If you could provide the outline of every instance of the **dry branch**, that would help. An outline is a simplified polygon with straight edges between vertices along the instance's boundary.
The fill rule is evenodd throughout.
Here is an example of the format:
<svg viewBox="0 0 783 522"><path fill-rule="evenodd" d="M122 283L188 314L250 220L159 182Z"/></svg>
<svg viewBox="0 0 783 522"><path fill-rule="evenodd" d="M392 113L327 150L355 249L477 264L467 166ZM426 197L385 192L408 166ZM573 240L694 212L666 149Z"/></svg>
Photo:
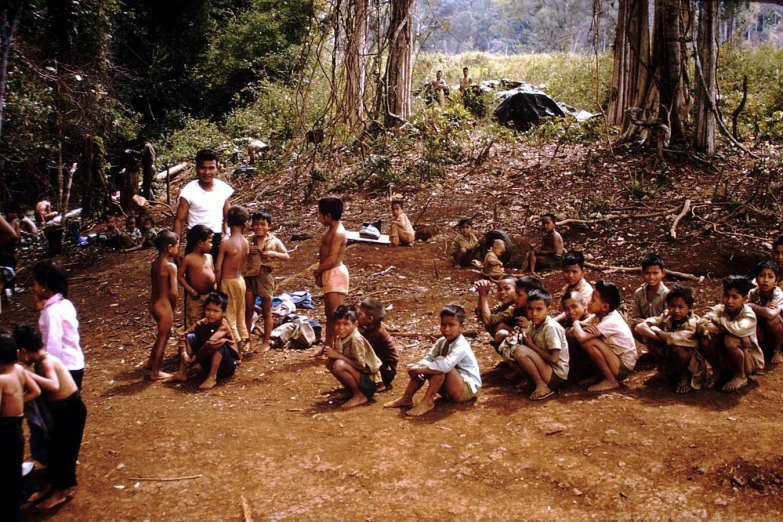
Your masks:
<svg viewBox="0 0 783 522"><path fill-rule="evenodd" d="M611 214L600 218L581 220L583 219L572 219L570 218L555 223L558 226L577 223L582 224L592 224L621 219L640 219L664 216L675 212L678 208L674 208L654 213L642 214L617 214L615 215Z"/></svg>
<svg viewBox="0 0 783 522"><path fill-rule="evenodd" d="M688 212L690 209L691 203L691 199L687 199L684 203L681 212L677 216L674 221L670 230L670 235L672 239L676 240L677 236L676 235L676 229L679 222Z"/></svg>
<svg viewBox="0 0 783 522"><path fill-rule="evenodd" d="M195 475L179 477L164 478L142 477L132 477L128 480L135 481L139 481L162 482L171 482L185 480L190 480L199 478L203 477L203 474L199 474Z"/></svg>
<svg viewBox="0 0 783 522"><path fill-rule="evenodd" d="M725 222L734 217L743 213L746 213L748 209L746 205L740 205L739 207L727 215L714 222L709 222L701 229L688 234L683 238L691 238L700 236L707 232L711 230L716 230L717 225ZM698 218L705 221L707 221L702 218Z"/></svg>
<svg viewBox="0 0 783 522"><path fill-rule="evenodd" d="M241 495L242 510L244 518L244 522L253 522L252 516L252 512L248 501L247 500L244 495Z"/></svg>
<svg viewBox="0 0 783 522"><path fill-rule="evenodd" d="M607 265L598 265L593 263L585 262L585 266L595 270L612 272L610 271L623 272L641 272L641 267L623 267ZM697 281L701 281L705 278L702 276L696 276L692 274L684 273L671 270L667 270L667 274L677 278Z"/></svg>

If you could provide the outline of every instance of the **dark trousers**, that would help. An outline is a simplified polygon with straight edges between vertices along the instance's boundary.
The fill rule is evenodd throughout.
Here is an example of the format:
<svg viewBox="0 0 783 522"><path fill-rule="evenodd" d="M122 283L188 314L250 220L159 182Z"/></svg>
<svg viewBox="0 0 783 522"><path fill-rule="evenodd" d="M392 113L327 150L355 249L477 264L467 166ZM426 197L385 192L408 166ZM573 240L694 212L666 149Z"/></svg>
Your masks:
<svg viewBox="0 0 783 522"><path fill-rule="evenodd" d="M52 485L55 490L64 490L77 485L76 476L76 465L82 440L87 412L78 390L66 399L47 403L53 422L49 451L48 474Z"/></svg>
<svg viewBox="0 0 783 522"><path fill-rule="evenodd" d="M22 417L0 417L0 521L17 522L21 520L19 510L22 494L22 473L21 469L24 451L24 440L22 430Z"/></svg>

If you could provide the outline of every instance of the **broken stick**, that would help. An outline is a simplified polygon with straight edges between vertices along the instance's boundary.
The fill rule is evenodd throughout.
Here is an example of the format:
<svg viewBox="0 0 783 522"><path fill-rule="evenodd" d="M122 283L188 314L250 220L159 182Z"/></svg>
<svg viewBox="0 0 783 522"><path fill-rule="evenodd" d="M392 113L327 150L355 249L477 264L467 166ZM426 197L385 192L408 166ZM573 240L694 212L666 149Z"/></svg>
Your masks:
<svg viewBox="0 0 783 522"><path fill-rule="evenodd" d="M244 517L244 522L253 522L252 517L252 512L249 503L244 495L241 495L242 510Z"/></svg>
<svg viewBox="0 0 783 522"><path fill-rule="evenodd" d="M575 223L584 224L592 224L611 221L611 220L626 219L640 219L664 216L674 212L678 209L674 208L658 212L643 214L610 214L600 218L588 219L573 219L571 218L556 222L557 227L558 226Z"/></svg>
<svg viewBox="0 0 783 522"><path fill-rule="evenodd" d="M691 199L687 199L684 203L681 212L677 216L674 221L670 230L670 235L673 240L677 239L676 233L676 229L679 222L687 213L690 209L691 203Z"/></svg>
<svg viewBox="0 0 783 522"><path fill-rule="evenodd" d="M585 262L585 266L592 269L601 271L632 272L641 272L641 267L624 267L605 265L598 265L593 263ZM704 280L704 276L694 276L696 275L671 270L667 270L667 274L677 278L691 280L700 282Z"/></svg>
<svg viewBox="0 0 783 522"><path fill-rule="evenodd" d="M199 474L195 475L179 477L164 478L142 477L132 477L128 480L135 481L139 481L162 482L169 482L185 480L190 480L199 478L203 477L203 474Z"/></svg>

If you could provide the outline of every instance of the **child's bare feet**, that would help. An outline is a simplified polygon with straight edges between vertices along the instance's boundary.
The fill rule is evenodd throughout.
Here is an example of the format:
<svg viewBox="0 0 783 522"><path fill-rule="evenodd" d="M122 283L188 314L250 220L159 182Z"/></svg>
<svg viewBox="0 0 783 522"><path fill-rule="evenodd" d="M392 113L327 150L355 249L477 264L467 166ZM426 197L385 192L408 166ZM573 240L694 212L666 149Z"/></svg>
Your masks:
<svg viewBox="0 0 783 522"><path fill-rule="evenodd" d="M186 382L187 380L187 374L179 371L175 373L162 380L162 382L166 383L175 382Z"/></svg>
<svg viewBox="0 0 783 522"><path fill-rule="evenodd" d="M324 353L324 347L322 346L311 356L315 358L319 357L322 357Z"/></svg>
<svg viewBox="0 0 783 522"><path fill-rule="evenodd" d="M667 379L666 374L658 368L654 374L647 378L644 382L644 384L653 384L657 382L664 381Z"/></svg>
<svg viewBox="0 0 783 522"><path fill-rule="evenodd" d="M248 354L253 353L252 347L250 339L246 339L241 342L241 350L240 350L242 354Z"/></svg>
<svg viewBox="0 0 783 522"><path fill-rule="evenodd" d="M747 378L739 378L735 377L726 383L721 389L725 392L732 392L737 391L748 386L748 382Z"/></svg>
<svg viewBox="0 0 783 522"><path fill-rule="evenodd" d="M591 386L597 383L602 379L599 375L596 375L579 381L579 385L587 387Z"/></svg>
<svg viewBox="0 0 783 522"><path fill-rule="evenodd" d="M260 346L259 351L262 353L269 351L271 348L271 346L269 342L265 342Z"/></svg>
<svg viewBox="0 0 783 522"><path fill-rule="evenodd" d="M46 510L51 509L66 502L68 499L64 491L60 490L54 490L49 497L40 502L37 506L39 509Z"/></svg>
<svg viewBox="0 0 783 522"><path fill-rule="evenodd" d="M529 397L532 400L536 401L543 400L552 396L555 392L551 390L548 386L544 385L540 385L542 386L537 387Z"/></svg>
<svg viewBox="0 0 783 522"><path fill-rule="evenodd" d="M209 389L213 388L216 384L216 379L213 377L207 377L202 383L199 387L201 389Z"/></svg>
<svg viewBox="0 0 783 522"><path fill-rule="evenodd" d="M31 495L28 500L29 503L34 504L46 498L51 495L53 491L53 487L50 485L46 485L43 489Z"/></svg>
<svg viewBox="0 0 783 522"><path fill-rule="evenodd" d="M781 354L781 351L775 351L770 361L771 364L776 365L783 363L783 354Z"/></svg>
<svg viewBox="0 0 783 522"><path fill-rule="evenodd" d="M341 406L343 409L347 409L361 405L367 403L368 401L367 397L360 393L360 394L355 395L349 400Z"/></svg>
<svg viewBox="0 0 783 522"><path fill-rule="evenodd" d="M343 389L337 391L330 395L331 400L338 401L344 400L348 399L352 397L352 393L349 390Z"/></svg>
<svg viewBox="0 0 783 522"><path fill-rule="evenodd" d="M159 371L156 373L150 373L148 377L151 381L162 381L172 376L171 375L171 374L165 372Z"/></svg>
<svg viewBox="0 0 783 522"><path fill-rule="evenodd" d="M715 388L722 380L722 376L718 373L713 373L713 375L707 380L705 384L705 388L710 389Z"/></svg>
<svg viewBox="0 0 783 522"><path fill-rule="evenodd" d="M383 393L391 391L393 389L393 385L390 383L388 384L380 383L376 391L376 393Z"/></svg>
<svg viewBox="0 0 783 522"><path fill-rule="evenodd" d="M676 393L680 394L689 393L692 389L688 381L680 381L676 389Z"/></svg>
<svg viewBox="0 0 783 522"><path fill-rule="evenodd" d="M147 360L142 366L141 364L141 368L145 370L151 370L152 368L152 362L151 360Z"/></svg>
<svg viewBox="0 0 783 522"><path fill-rule="evenodd" d="M594 392L606 391L614 389L619 388L619 382L615 381L611 381L604 379L599 382L589 387L587 391Z"/></svg>
<svg viewBox="0 0 783 522"><path fill-rule="evenodd" d="M434 409L435 405L433 400L429 400L425 398L418 405L411 409L406 412L406 415L416 417L421 416Z"/></svg>
<svg viewBox="0 0 783 522"><path fill-rule="evenodd" d="M404 396L392 401L388 402L384 404L383 408L397 408L412 407L413 403L412 399L408 399Z"/></svg>

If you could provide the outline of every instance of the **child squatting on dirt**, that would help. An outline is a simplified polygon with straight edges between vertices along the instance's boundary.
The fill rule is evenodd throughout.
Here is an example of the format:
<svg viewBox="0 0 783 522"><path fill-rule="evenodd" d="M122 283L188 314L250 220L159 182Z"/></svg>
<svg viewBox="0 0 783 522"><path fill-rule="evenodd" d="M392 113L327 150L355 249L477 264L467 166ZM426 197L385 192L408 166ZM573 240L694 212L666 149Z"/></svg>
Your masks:
<svg viewBox="0 0 783 522"><path fill-rule="evenodd" d="M158 250L158 257L152 262L150 270L151 286L150 312L157 324L157 331L156 340L151 351L149 360L146 366L150 371L149 380L162 380L167 378L171 375L161 371L162 362L164 357L165 347L171 333L178 296L177 279L177 268L173 260L178 252L179 239L176 234L168 230L163 230L156 238L155 243Z"/></svg>
<svg viewBox="0 0 783 522"><path fill-rule="evenodd" d="M563 288L561 293L564 295L573 291L577 291L584 297L585 301L589 303L593 290L591 286L585 278L585 261L583 253L579 251L569 251L564 255L562 263L562 273L566 284ZM560 313L554 319L562 324L566 319L566 315L562 309Z"/></svg>
<svg viewBox="0 0 783 522"><path fill-rule="evenodd" d="M229 297L222 292L214 291L205 298L204 317L185 331L179 340L178 346L181 362L179 370L163 382L185 382L188 377L188 369L197 363L208 373L206 378L198 388L209 389L215 386L218 379L230 378L235 372L239 355L231 328L226 318L225 313L229 303Z"/></svg>
<svg viewBox="0 0 783 522"><path fill-rule="evenodd" d="M504 275L503 263L500 261L500 257L506 252L506 244L502 239L498 239L493 242L492 248L487 253L481 266L482 270L482 275L492 280L496 280Z"/></svg>
<svg viewBox="0 0 783 522"><path fill-rule="evenodd" d="M380 370L382 363L373 350L369 342L358 332L358 312L353 306L339 305L334 313L335 342L333 347L327 344L324 349L324 354L327 358L325 363L326 367L332 374L345 388L345 393L335 398L338 400L349 399L341 406L346 409L365 404L376 392L381 379Z"/></svg>
<svg viewBox="0 0 783 522"><path fill-rule="evenodd" d="M779 281L779 268L773 261L763 261L756 267L756 279L757 287L751 290L748 297L748 306L754 311L757 321L757 338L762 349L766 348L770 356L770 363L775 366L783 361L781 354L781 341L783 337L783 318L780 311L783 306L783 291L777 286Z"/></svg>
<svg viewBox="0 0 783 522"><path fill-rule="evenodd" d="M403 200L396 199L392 201L391 207L392 213L392 222L389 237L393 246L406 246L412 244L415 239L415 232L411 224L409 219L403 210L404 206Z"/></svg>
<svg viewBox="0 0 783 522"><path fill-rule="evenodd" d="M556 230L555 222L556 218L553 213L548 213L541 216L541 226L542 236L540 248L531 243L529 253L522 267L522 271L530 270L534 274L537 268L552 269L560 267L562 263L562 259L564 251L564 245L562 237Z"/></svg>
<svg viewBox="0 0 783 522"><path fill-rule="evenodd" d="M24 369L17 362L17 345L13 335L6 331L0 331L0 449L0 502L0 520L12 522L21 521L19 510L23 489L21 469L24 455L24 439L22 425L24 414L24 403L37 398L41 393L40 388L32 378L28 378Z"/></svg>
<svg viewBox="0 0 783 522"><path fill-rule="evenodd" d="M184 256L178 270L177 280L184 290L185 315L184 322L185 328L189 328L204 317L205 297L216 288L216 279L214 261L210 253L212 248L213 234L211 230L204 225L196 225L188 230L186 249L189 253Z"/></svg>
<svg viewBox="0 0 783 522"><path fill-rule="evenodd" d="M643 338L648 349L655 359L658 367L659 378L677 380L676 393L684 393L701 388L706 369L704 358L698 349L698 341L696 337L698 318L692 311L694 300L692 289L675 284L665 297L666 311L656 317L650 317L635 326L635 332Z"/></svg>
<svg viewBox="0 0 783 522"><path fill-rule="evenodd" d="M78 388L71 374L59 359L45 350L40 332L36 328L26 325L18 325L13 332L23 363L34 365L34 372L26 372L27 378L35 381L42 390L45 403L52 420L52 428L49 433L49 452L47 466L47 478L50 484L29 499L34 503L40 501L39 508L46 509L52 508L67 501L66 490L77 485L76 473L77 463L87 415L87 410L83 402Z"/></svg>
<svg viewBox="0 0 783 522"><path fill-rule="evenodd" d="M452 256L455 268L464 267L470 265L479 252L479 244L478 240L472 231L473 224L472 219L466 217L461 219L458 224L459 234L455 237L449 254Z"/></svg>
<svg viewBox="0 0 783 522"><path fill-rule="evenodd" d="M559 387L567 380L569 371L569 351L564 328L549 315L551 304L551 295L544 289L535 289L528 293L526 309L529 325L518 334L508 336L498 350L505 359L515 363L514 368L520 370L523 375L532 380L535 387L530 396L530 400L542 400L552 396Z"/></svg>
<svg viewBox="0 0 783 522"><path fill-rule="evenodd" d="M752 284L745 276L731 275L724 279L722 303L715 306L701 318L697 330L704 355L712 367L713 375L708 387L721 386L723 391L730 392L747 387L749 376L764 368L764 357L756 337L757 320L753 310L747 305L748 297Z"/></svg>
<svg viewBox="0 0 783 522"><path fill-rule="evenodd" d="M448 305L440 313L440 330L442 337L437 340L429 354L408 369L410 381L402 397L385 404L384 408L411 408L405 413L410 416L422 416L434 408L436 395L440 394L444 399L458 403L466 402L477 397L482 384L478 362L468 342L462 334L465 317L464 309L456 305ZM429 384L421 402L414 407L413 397L429 380Z"/></svg>
<svg viewBox="0 0 783 522"><path fill-rule="evenodd" d="M497 291L496 296L498 303L490 308L488 295L493 283L487 280L477 280L474 285L478 294L478 304L475 312L478 320L484 327L489 335L493 337L493 346L498 346L514 327L514 306L517 295L516 286L516 277L507 274L497 281Z"/></svg>
<svg viewBox="0 0 783 522"><path fill-rule="evenodd" d="M334 347L334 313L337 307L342 305L345 297L349 291L349 275L347 267L343 264L343 258L347 243L346 231L342 224L343 202L338 197L329 196L319 200L317 214L319 222L328 229L322 239L319 251L319 263L313 274L317 286L323 288L326 320L326 334L325 345ZM323 354L323 350L319 350L314 356L319 356Z"/></svg>
<svg viewBox="0 0 783 522"><path fill-rule="evenodd" d="M390 390L397 373L397 366L399 358L398 349L394 338L389 334L384 325L385 310L380 300L371 297L363 300L360 304L358 311L358 320L360 333L367 339L376 355L381 361L380 371L382 382L378 388L378 392Z"/></svg>
<svg viewBox="0 0 783 522"><path fill-rule="evenodd" d="M640 336L635 327L648 318L657 317L664 313L666 306L665 298L669 290L662 282L666 275L663 259L656 254L648 254L641 260L642 275L645 283L634 291L631 313L631 326L638 341L645 344L647 339Z"/></svg>
<svg viewBox="0 0 783 522"><path fill-rule="evenodd" d="M218 288L229 297L228 308L225 314L238 347L240 354L250 352L250 345L249 332L246 327L245 318L246 286L240 270L246 265L249 249L249 243L243 234L249 217L247 210L239 206L233 206L227 211L227 222L230 232L230 237L221 241L216 266L216 276Z"/></svg>

